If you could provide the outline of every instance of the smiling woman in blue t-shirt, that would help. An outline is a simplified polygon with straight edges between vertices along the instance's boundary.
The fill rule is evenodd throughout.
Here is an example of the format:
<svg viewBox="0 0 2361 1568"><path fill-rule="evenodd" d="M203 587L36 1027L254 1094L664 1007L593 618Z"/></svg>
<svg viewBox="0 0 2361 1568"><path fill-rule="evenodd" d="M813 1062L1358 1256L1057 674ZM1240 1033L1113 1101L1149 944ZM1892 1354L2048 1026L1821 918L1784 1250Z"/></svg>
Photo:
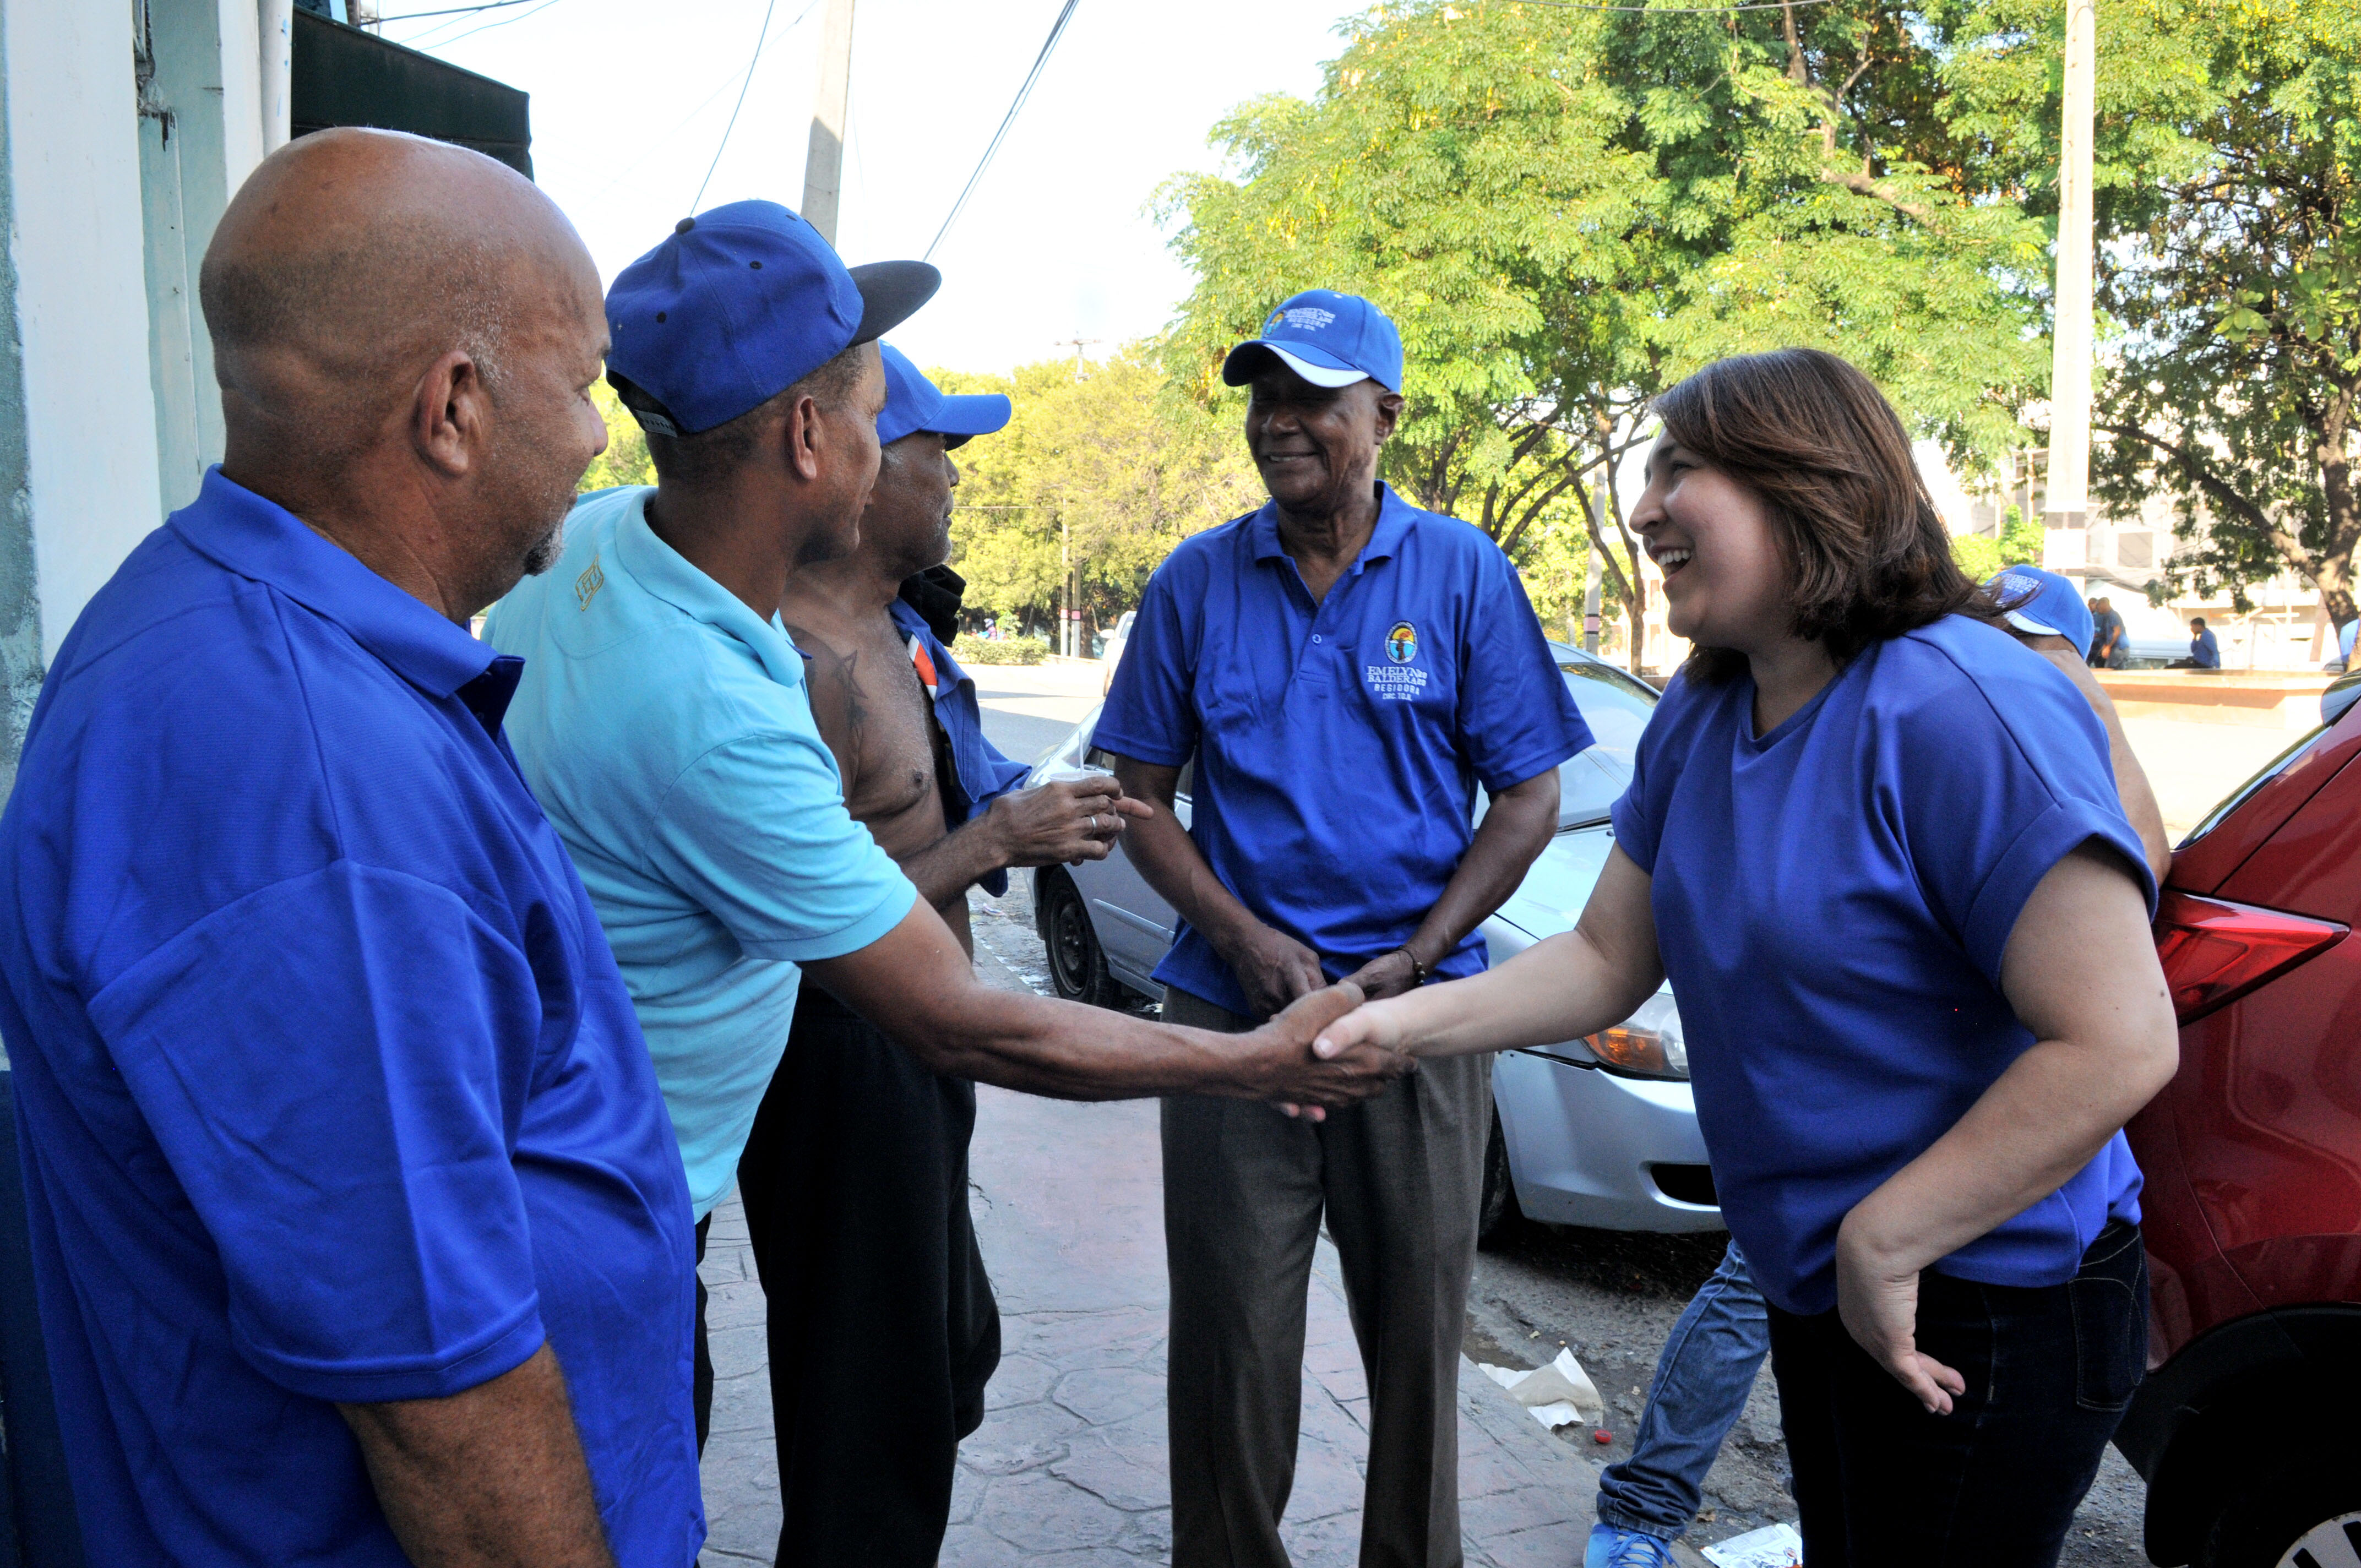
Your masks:
<svg viewBox="0 0 2361 1568"><path fill-rule="evenodd" d="M1618 1023L1669 976L1681 1003L1697 1099L1727 1219L1773 1308L1773 1346L1809 1563L2050 1563L2144 1366L2147 1284L2137 1231L2139 1178L2119 1128L2174 1072L2176 1025L2147 927L2153 881L2117 801L2103 730L2068 679L1996 627L1997 614L1954 564L1898 419L1866 377L1832 355L1791 350L1717 363L1668 393L1634 524L1664 570L1671 628L1697 646L1654 714L1615 824L1618 846L1577 927L1488 974L1367 1005L1329 1028L1321 1047L1365 1039L1436 1056L1563 1040Z"/></svg>

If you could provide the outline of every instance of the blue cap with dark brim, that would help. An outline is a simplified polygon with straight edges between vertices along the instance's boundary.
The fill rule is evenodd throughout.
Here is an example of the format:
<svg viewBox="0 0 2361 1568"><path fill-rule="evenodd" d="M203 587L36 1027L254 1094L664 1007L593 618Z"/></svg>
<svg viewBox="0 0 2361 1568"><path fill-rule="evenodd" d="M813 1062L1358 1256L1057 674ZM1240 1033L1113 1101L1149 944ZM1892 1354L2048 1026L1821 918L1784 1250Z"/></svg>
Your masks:
<svg viewBox="0 0 2361 1568"><path fill-rule="evenodd" d="M1001 394L947 395L941 391L897 348L880 343L887 388L887 400L877 420L877 435L882 446L916 433L929 432L944 434L946 448L959 446L973 436L995 433L1005 427L1014 414L1010 399Z"/></svg>
<svg viewBox="0 0 2361 1568"><path fill-rule="evenodd" d="M2031 635L2056 635L2064 638L2081 656L2087 657L2094 633L2093 619L2081 594L2067 578L2029 565L2015 565L1994 576L1985 586L2011 627Z"/></svg>
<svg viewBox="0 0 2361 1568"><path fill-rule="evenodd" d="M939 287L939 271L923 262L885 262L848 269L826 239L802 217L776 203L747 201L726 204L678 224L671 236L623 270L607 295L610 376L624 384L624 401L645 428L668 436L699 433L750 412L853 345L875 339L912 314Z"/></svg>

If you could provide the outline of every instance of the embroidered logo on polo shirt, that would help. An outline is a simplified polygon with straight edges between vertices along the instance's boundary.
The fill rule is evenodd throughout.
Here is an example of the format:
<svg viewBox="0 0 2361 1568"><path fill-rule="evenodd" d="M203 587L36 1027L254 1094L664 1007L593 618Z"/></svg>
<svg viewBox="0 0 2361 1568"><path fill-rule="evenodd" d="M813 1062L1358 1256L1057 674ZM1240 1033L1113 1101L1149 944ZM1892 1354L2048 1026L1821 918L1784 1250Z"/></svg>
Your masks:
<svg viewBox="0 0 2361 1568"><path fill-rule="evenodd" d="M594 554L593 563L575 580L574 588L580 610L587 610L592 599L603 586L605 579L598 556Z"/></svg>
<svg viewBox="0 0 2361 1568"><path fill-rule="evenodd" d="M1422 695L1428 682L1428 671L1413 664L1418 650L1418 636L1414 624L1405 620L1396 622L1386 635L1385 647L1389 665L1365 665L1365 678L1373 694L1381 700L1411 701Z"/></svg>

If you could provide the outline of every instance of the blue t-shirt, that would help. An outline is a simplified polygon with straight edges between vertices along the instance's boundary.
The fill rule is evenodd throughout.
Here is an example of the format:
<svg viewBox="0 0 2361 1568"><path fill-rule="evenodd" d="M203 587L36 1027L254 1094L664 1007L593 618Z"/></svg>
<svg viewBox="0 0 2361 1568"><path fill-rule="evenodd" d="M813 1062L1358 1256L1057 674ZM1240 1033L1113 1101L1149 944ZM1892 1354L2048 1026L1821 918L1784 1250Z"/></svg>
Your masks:
<svg viewBox="0 0 2361 1568"><path fill-rule="evenodd" d="M1030 769L1005 756L983 734L975 684L915 609L897 598L887 609L906 642L916 639L937 675L930 695L933 713L944 732L953 765L950 808L964 822L986 812L994 800L1019 787ZM1005 894L1009 875L1005 869L990 872L978 883L995 898Z"/></svg>
<svg viewBox="0 0 2361 1568"><path fill-rule="evenodd" d="M2211 628L2200 631L2191 639L2191 661L2194 667L2207 669L2219 669L2221 663L2218 641Z"/></svg>
<svg viewBox="0 0 2361 1568"><path fill-rule="evenodd" d="M0 836L0 1024L13 1063L38 1290L88 1562L107 1566L235 1563L405 1565L336 1403L444 1398L507 1373L548 1342L563 1365L591 1475L619 1563L679 1568L704 1538L691 1402L692 1223L673 1139L625 991L577 876L499 735L517 665L215 469L195 502L146 539L81 615L44 683Z"/></svg>
<svg viewBox="0 0 2361 1568"><path fill-rule="evenodd" d="M522 583L491 611L485 639L528 662L507 722L523 772L573 856L631 992L686 1166L693 1212L702 1217L724 1196L791 1027L802 962L850 954L881 938L911 911L917 891L844 807L838 768L810 714L801 658L775 618L767 623L657 536L644 520L650 488L624 488L585 496L569 514L565 554L550 572Z"/></svg>
<svg viewBox="0 0 2361 1568"><path fill-rule="evenodd" d="M1475 784L1497 792L1553 769L1592 743L1511 564L1488 536L1463 521L1414 509L1380 485L1380 515L1363 554L1316 604L1279 540L1276 504L1185 541L1153 576L1093 735L1093 746L1150 763L1177 767L1197 755L1191 835L1223 884L1259 919L1312 948L1334 979L1408 940L1440 896L1471 842ZM1243 990L1211 944L1185 923L1154 978L1237 1013L1249 1011ZM1471 932L1433 970L1456 978L1485 968L1483 938Z"/></svg>
<svg viewBox="0 0 2361 1568"><path fill-rule="evenodd" d="M1612 816L1616 843L1652 880L1658 945L1681 1012L1697 1109L1725 1217L1769 1299L1792 1313L1833 1307L1837 1227L1856 1203L1946 1133L2033 1040L1999 988L2004 950L2026 897L2060 858L2092 839L2116 850L2154 901L2145 854L2116 798L2105 733L2081 694L2048 662L2001 630L1956 616L1864 650L1802 709L1759 740L1753 735L1752 679L1705 687L1676 676L1643 734L1632 784ZM1985 1283L2035 1287L2065 1282L2110 1216L2136 1220L2139 1174L2121 1134L2057 1192L1935 1265L1939 1272Z"/></svg>

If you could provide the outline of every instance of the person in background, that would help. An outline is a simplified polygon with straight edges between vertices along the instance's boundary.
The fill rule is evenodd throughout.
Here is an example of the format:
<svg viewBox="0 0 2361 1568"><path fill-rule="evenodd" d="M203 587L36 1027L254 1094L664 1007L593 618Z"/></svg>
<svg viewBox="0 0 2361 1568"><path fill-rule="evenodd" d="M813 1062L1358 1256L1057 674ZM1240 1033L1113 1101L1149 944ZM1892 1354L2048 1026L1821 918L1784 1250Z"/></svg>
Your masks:
<svg viewBox="0 0 2361 1568"><path fill-rule="evenodd" d="M985 987L936 909L846 809L838 762L813 720L802 655L783 630L778 609L796 572L851 553L881 464L875 422L887 399L877 338L930 298L940 276L923 263L881 262L851 272L810 224L779 204L750 200L681 220L671 236L620 273L607 298L609 379L646 433L658 484L596 492L574 505L558 565L495 606L483 633L495 647L527 660L508 721L520 766L572 853L630 988L685 1161L699 1236L733 1182L741 1150L786 1046L805 970L933 1072L1072 1099L1101 1099L1187 1091L1327 1105L1371 1095L1405 1064L1377 1051L1334 1069L1307 1051L1312 1030L1360 994L1351 987L1312 998L1252 1037L1238 1040ZM1077 799L1073 828L1101 839L1113 829ZM699 1349L699 1434L712 1397L709 1358Z"/></svg>
<svg viewBox="0 0 2361 1568"><path fill-rule="evenodd" d="M566 852L519 776L502 734L518 664L468 634L473 613L551 561L576 483L606 440L590 392L607 344L597 269L567 221L531 182L479 153L390 132L333 128L265 159L224 212L199 275L227 431L225 461L89 602L49 667L0 832L0 1024L14 1070L36 1289L87 1563L688 1568L705 1537L690 1403L690 1208L672 1134L624 985Z"/></svg>
<svg viewBox="0 0 2361 1568"><path fill-rule="evenodd" d="M1733 1239L1715 1273L1693 1298L1676 1322L1662 1352L1629 1458L1608 1466L1600 1478L1596 1524L1586 1553L1586 1568L1660 1568L1671 1560L1669 1548L1696 1519L1707 1474L1743 1408L1771 1344L1767 1307ZM2013 637L2040 654L2073 682L2106 729L2119 804L2139 837L2150 869L2160 883L2170 864L2161 818L2151 787L2125 739L2114 705L2084 663L2092 634L2092 618L2069 580L2037 567L2017 565L1997 575L1985 585Z"/></svg>
<svg viewBox="0 0 2361 1568"><path fill-rule="evenodd" d="M778 1562L929 1565L939 1554L949 1513L958 1442L980 1423L1000 1343L998 1311L969 1213L968 1147L977 1112L973 1082L930 1069L819 984L799 991L787 1046L763 1100L737 1171L764 1298L782 1513ZM1005 395L946 397L894 347L880 345L887 397L876 426L882 458L852 554L792 575L780 610L785 630L803 655L814 718L840 772L847 807L971 954L968 888L1005 894L1009 868L1104 858L1137 803L1121 800L1112 778L1019 788L1027 772L984 739L974 685L950 655L962 583L946 565L958 469L949 450L1006 425L1012 410ZM877 1369L895 1366L892 1397L878 1398Z"/></svg>
<svg viewBox="0 0 2361 1568"><path fill-rule="evenodd" d="M2113 608L2111 598L2100 596L2088 601L2093 622L2093 633L2086 662L2092 668L2122 669L2128 665L2128 652L2125 646L2125 622Z"/></svg>
<svg viewBox="0 0 2361 1568"><path fill-rule="evenodd" d="M1223 1031L1246 1031L1340 977L1379 997L1485 966L1479 926L1514 889L1558 825L1558 766L1590 742L1511 564L1478 529L1411 507L1377 479L1378 458L1402 407L1402 346L1391 322L1367 300L1315 289L1290 298L1226 358L1224 380L1250 387L1244 433L1271 500L1258 511L1185 541L1151 577L1095 731L1129 793L1156 808L1126 835L1126 854L1183 922L1159 970L1167 1019ZM1336 1245L1372 1395L1362 1561L1445 1563L1458 1558L1457 1375L1490 1114L1488 1061L1444 1063L1318 1125L1195 1094L1168 1096L1160 1120L1170 1303L1168 1387L1175 1563L1184 1568L1286 1563L1278 1529L1294 1475L1310 1268L1323 1220ZM1194 755L1193 820L1185 832L1172 814L1178 774ZM1477 783L1489 793L1481 827L1470 822Z"/></svg>
<svg viewBox="0 0 2361 1568"><path fill-rule="evenodd" d="M1664 423L1631 521L1664 576L1672 630L1696 646L1647 726L1607 863L1577 926L1484 975L1367 1003L1324 1030L1315 1050L1389 1045L1433 1058L1581 1036L1619 1022L1669 977L1681 1002L1696 1102L1727 1223L1763 1297L1807 1563L2050 1564L2144 1370L2147 1314L2136 1168L2120 1127L2176 1070L2179 1032L2148 928L2155 883L2113 787L2103 727L2055 668L1998 630L1996 607L1958 570L1899 419L1866 376L1825 352L1794 349L1717 362L1657 400Z"/></svg>
<svg viewBox="0 0 2361 1568"><path fill-rule="evenodd" d="M2191 617L2190 623L2191 637L2189 667L2201 670L2218 671L2221 667L2221 655L2216 636L2209 628L2204 617Z"/></svg>

